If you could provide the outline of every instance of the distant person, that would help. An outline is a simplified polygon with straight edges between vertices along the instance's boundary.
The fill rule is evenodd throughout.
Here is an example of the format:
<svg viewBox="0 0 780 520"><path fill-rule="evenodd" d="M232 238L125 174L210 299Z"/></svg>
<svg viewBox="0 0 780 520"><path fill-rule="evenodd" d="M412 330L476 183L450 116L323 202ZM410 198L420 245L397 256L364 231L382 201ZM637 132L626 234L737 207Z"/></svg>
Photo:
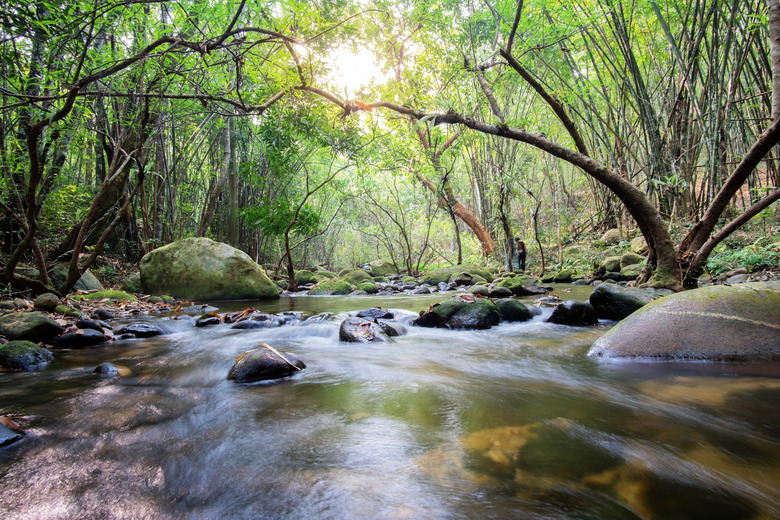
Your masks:
<svg viewBox="0 0 780 520"><path fill-rule="evenodd" d="M363 270L369 273L372 273L372 266L369 264L364 264L362 267Z"/></svg>
<svg viewBox="0 0 780 520"><path fill-rule="evenodd" d="M518 260L518 266L520 271L523 272L525 271L526 257L526 248L524 242L517 237L515 238L516 246L516 252Z"/></svg>

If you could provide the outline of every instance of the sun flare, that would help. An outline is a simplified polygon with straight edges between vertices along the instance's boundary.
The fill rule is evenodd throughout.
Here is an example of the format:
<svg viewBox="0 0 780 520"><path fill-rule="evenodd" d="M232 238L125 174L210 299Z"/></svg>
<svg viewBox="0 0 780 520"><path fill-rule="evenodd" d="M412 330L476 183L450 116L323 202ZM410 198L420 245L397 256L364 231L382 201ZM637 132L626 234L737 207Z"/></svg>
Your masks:
<svg viewBox="0 0 780 520"><path fill-rule="evenodd" d="M328 60L331 72L325 79L336 87L338 93L344 93L350 98L354 97L360 90L373 84L381 84L389 78L389 74L382 71L381 65L377 63L376 58L368 49L362 48L354 50L343 47L339 47L330 53Z"/></svg>

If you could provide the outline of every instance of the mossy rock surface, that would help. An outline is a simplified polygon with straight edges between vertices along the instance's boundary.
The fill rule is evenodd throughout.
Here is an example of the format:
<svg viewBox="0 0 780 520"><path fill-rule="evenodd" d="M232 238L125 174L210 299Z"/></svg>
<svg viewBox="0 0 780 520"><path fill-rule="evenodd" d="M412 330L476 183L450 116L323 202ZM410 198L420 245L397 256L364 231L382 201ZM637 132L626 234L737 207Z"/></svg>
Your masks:
<svg viewBox="0 0 780 520"><path fill-rule="evenodd" d="M126 292L137 293L141 293L142 291L141 279L140 272L136 272L138 273L133 273L124 279L121 285L121 289Z"/></svg>
<svg viewBox="0 0 780 520"><path fill-rule="evenodd" d="M372 274L376 276L388 276L397 273L398 270L392 262L388 260L382 259L381 259L368 262L372 269Z"/></svg>
<svg viewBox="0 0 780 520"><path fill-rule="evenodd" d="M487 329L499 323L501 315L497 306L489 299L459 296L455 296L450 299L433 306L413 322L417 326L456 329Z"/></svg>
<svg viewBox="0 0 780 520"><path fill-rule="evenodd" d="M641 273L645 265L639 264L635 264L631 265L628 265L620 269L620 274L627 280L635 280Z"/></svg>
<svg viewBox="0 0 780 520"><path fill-rule="evenodd" d="M315 274L309 270L304 269L295 271L295 279L298 284L305 284L316 283L315 278ZM323 280L329 277L324 277Z"/></svg>
<svg viewBox="0 0 780 520"><path fill-rule="evenodd" d="M495 301L496 305L499 309L502 321L513 322L521 322L531 320L535 314L523 303L512 298L503 298Z"/></svg>
<svg viewBox="0 0 780 520"><path fill-rule="evenodd" d="M631 252L629 252L622 255L620 261L620 265L621 269L631 265L640 264L645 261L645 257L641 255Z"/></svg>
<svg viewBox="0 0 780 520"><path fill-rule="evenodd" d="M756 282L729 286L711 286L669 295L647 304L611 329L593 344L588 355L599 358L650 358L666 360L759 361L780 361L780 282Z"/></svg>
<svg viewBox="0 0 780 520"><path fill-rule="evenodd" d="M200 301L254 299L274 299L279 297L280 290L268 277L262 269L245 253L226 244L219 243L206 238L187 238L154 250L143 257L139 263L143 291L150 294L168 294L177 298Z"/></svg>
<svg viewBox="0 0 780 520"><path fill-rule="evenodd" d="M137 301L137 298L131 294L122 291L114 290L107 290L86 294L73 296L72 299L77 300L101 300L106 299L114 301Z"/></svg>
<svg viewBox="0 0 780 520"><path fill-rule="evenodd" d="M603 244L608 245L614 245L619 243L622 239L621 232L617 229L610 229L604 233L600 240Z"/></svg>
<svg viewBox="0 0 780 520"><path fill-rule="evenodd" d="M544 288L540 286L536 278L526 275L521 275L519 276L511 276L499 281L495 286L509 289L514 295L521 296L525 296L539 294L544 294L547 292Z"/></svg>
<svg viewBox="0 0 780 520"><path fill-rule="evenodd" d="M51 362L54 358L53 354L48 349L42 348L30 341L22 340L11 341L0 346L0 367L10 370L21 371L32 371L40 369L46 363Z"/></svg>
<svg viewBox="0 0 780 520"><path fill-rule="evenodd" d="M372 275L362 269L352 269L339 277L343 279L342 280L348 283L353 285L357 285L364 282L372 282L373 280Z"/></svg>
<svg viewBox="0 0 780 520"><path fill-rule="evenodd" d="M357 289L363 291L367 294L374 294L378 293L379 289L374 282L365 282L358 284Z"/></svg>
<svg viewBox="0 0 780 520"><path fill-rule="evenodd" d="M560 283L565 283L570 282L575 273L572 271L567 269L557 272L553 277L553 282Z"/></svg>
<svg viewBox="0 0 780 520"><path fill-rule="evenodd" d="M349 294L352 290L352 285L344 281L336 279L333 279L322 282L306 294L312 295L344 295Z"/></svg>
<svg viewBox="0 0 780 520"><path fill-rule="evenodd" d="M63 327L43 313L37 312L15 312L0 316L0 334L10 340L26 340L34 342L46 341L50 340L64 331Z"/></svg>
<svg viewBox="0 0 780 520"><path fill-rule="evenodd" d="M462 273L467 273L473 276L478 275L482 277L485 281L490 282L494 281L494 276L492 272L485 268L473 265L461 265L459 266L454 266L441 268L425 273L420 280L421 284L426 283L435 286L442 282L448 283L453 276Z"/></svg>
<svg viewBox="0 0 780 520"><path fill-rule="evenodd" d="M619 272L621 268L621 256L611 256L606 258L602 261L600 265L599 270L603 270L607 272Z"/></svg>
<svg viewBox="0 0 780 520"><path fill-rule="evenodd" d="M643 236L641 235L631 240L630 247L631 252L642 255L647 254L648 250L647 244Z"/></svg>

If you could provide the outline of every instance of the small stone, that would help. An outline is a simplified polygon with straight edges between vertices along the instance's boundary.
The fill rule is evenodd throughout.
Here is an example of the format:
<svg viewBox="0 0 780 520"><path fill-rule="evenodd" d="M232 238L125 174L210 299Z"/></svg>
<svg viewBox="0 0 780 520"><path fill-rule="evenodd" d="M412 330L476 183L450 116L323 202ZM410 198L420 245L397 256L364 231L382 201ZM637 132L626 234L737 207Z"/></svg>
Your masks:
<svg viewBox="0 0 780 520"><path fill-rule="evenodd" d="M91 346L107 342L108 338L101 332L91 329L80 329L80 330L63 334L53 341L53 346L56 348L77 348Z"/></svg>

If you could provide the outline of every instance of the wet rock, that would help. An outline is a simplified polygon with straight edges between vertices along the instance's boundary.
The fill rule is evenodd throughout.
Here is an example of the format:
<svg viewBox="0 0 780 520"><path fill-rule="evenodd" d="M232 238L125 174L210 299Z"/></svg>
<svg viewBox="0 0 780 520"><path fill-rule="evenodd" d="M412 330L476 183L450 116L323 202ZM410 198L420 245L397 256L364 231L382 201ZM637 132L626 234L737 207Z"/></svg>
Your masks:
<svg viewBox="0 0 780 520"><path fill-rule="evenodd" d="M103 333L103 328L101 324L96 321L91 320L83 318L81 318L75 322L75 326L80 329L91 329Z"/></svg>
<svg viewBox="0 0 780 520"><path fill-rule="evenodd" d="M340 341L347 342L365 343L384 342L388 340L387 334L383 328L377 323L361 318L355 317L351 317L342 322L339 329L339 337Z"/></svg>
<svg viewBox="0 0 780 520"><path fill-rule="evenodd" d="M65 333L54 340L53 345L56 348L79 348L97 345L108 341L108 339L103 333L93 329L79 329L81 330Z"/></svg>
<svg viewBox="0 0 780 520"><path fill-rule="evenodd" d="M439 282L437 286L438 286L438 290L441 292L446 292L450 290L451 288L449 283L447 282Z"/></svg>
<svg viewBox="0 0 780 520"><path fill-rule="evenodd" d="M134 338L146 338L156 336L162 334L161 330L154 326L146 323L133 323L121 328L116 331L117 335L131 334Z"/></svg>
<svg viewBox="0 0 780 520"><path fill-rule="evenodd" d="M105 377L114 377L119 376L119 370L117 366L111 363L107 362L103 362L97 366L93 373L95 373Z"/></svg>
<svg viewBox="0 0 780 520"><path fill-rule="evenodd" d="M105 309L99 309L94 312L93 312L91 316L93 319L108 320L113 319L114 315L109 311Z"/></svg>
<svg viewBox="0 0 780 520"><path fill-rule="evenodd" d="M215 313L210 313L202 316L196 320L195 327L204 327L222 324L223 322L221 318Z"/></svg>
<svg viewBox="0 0 780 520"><path fill-rule="evenodd" d="M592 305L588 302L580 302L572 300L567 300L556 306L552 314L547 321L553 323L574 326L584 326L597 324L598 320L596 312Z"/></svg>
<svg viewBox="0 0 780 520"><path fill-rule="evenodd" d="M716 285L669 295L649 303L619 323L595 342L588 353L591 357L614 358L644 358L725 361L780 361L780 282L755 282L729 286Z"/></svg>
<svg viewBox="0 0 780 520"><path fill-rule="evenodd" d="M490 289L488 296L491 298L508 298L513 296L512 290L506 287L494 287Z"/></svg>
<svg viewBox="0 0 780 520"><path fill-rule="evenodd" d="M254 319L246 320L235 323L231 328L239 330L250 330L254 329L275 328L280 326L283 324L279 320L273 319L260 320Z"/></svg>
<svg viewBox="0 0 780 520"><path fill-rule="evenodd" d="M486 286L482 285L473 285L469 290L470 293L476 296L476 295L481 296L488 296L490 292L490 291Z"/></svg>
<svg viewBox="0 0 780 520"><path fill-rule="evenodd" d="M60 298L56 294L50 293L45 293L36 297L33 303L35 309L51 312L60 304Z"/></svg>
<svg viewBox="0 0 780 520"><path fill-rule="evenodd" d="M500 313L502 321L513 322L521 322L531 320L534 315L528 306L512 298L505 298L494 301Z"/></svg>
<svg viewBox="0 0 780 520"><path fill-rule="evenodd" d="M458 295L438 304L432 305L415 320L412 324L424 327L429 327L459 329L488 329L500 322L500 313L498 308L492 301L482 298L476 298L471 295Z"/></svg>
<svg viewBox="0 0 780 520"><path fill-rule="evenodd" d="M54 358L52 352L47 349L40 347L31 341L21 340L16 340L0 345L0 367L10 370L17 371L33 371L41 369L46 363L51 362Z"/></svg>
<svg viewBox="0 0 780 520"><path fill-rule="evenodd" d="M377 320L377 323L388 337L395 337L404 335L408 332L406 328L401 324L397 322L393 321L383 320Z"/></svg>
<svg viewBox="0 0 780 520"><path fill-rule="evenodd" d="M17 312L0 316L0 334L10 340L18 340L22 339L34 342L47 341L62 333L64 329L55 321L44 314L39 312Z"/></svg>
<svg viewBox="0 0 780 520"><path fill-rule="evenodd" d="M22 439L23 435L19 432L15 430L4 424L0 423L0 447L6 446L18 441Z"/></svg>
<svg viewBox="0 0 780 520"><path fill-rule="evenodd" d="M355 317L364 318L368 320L381 319L393 319L393 314L389 311L376 307L362 310L357 313Z"/></svg>
<svg viewBox="0 0 780 520"><path fill-rule="evenodd" d="M366 293L367 294L375 294L379 292L379 288L377 286L374 282L361 282L357 287L357 289Z"/></svg>
<svg viewBox="0 0 780 520"><path fill-rule="evenodd" d="M591 294L589 301L595 309L599 319L620 320L625 318L635 311L654 300L671 293L672 291L623 287L612 284L600 284Z"/></svg>
<svg viewBox="0 0 780 520"><path fill-rule="evenodd" d="M5 311L14 310L16 307L12 301L0 301L0 311Z"/></svg>
<svg viewBox="0 0 780 520"><path fill-rule="evenodd" d="M229 371L227 379L239 382L251 382L283 378L291 375L305 368L305 364L290 353L284 352L276 353L265 347L243 352Z"/></svg>

